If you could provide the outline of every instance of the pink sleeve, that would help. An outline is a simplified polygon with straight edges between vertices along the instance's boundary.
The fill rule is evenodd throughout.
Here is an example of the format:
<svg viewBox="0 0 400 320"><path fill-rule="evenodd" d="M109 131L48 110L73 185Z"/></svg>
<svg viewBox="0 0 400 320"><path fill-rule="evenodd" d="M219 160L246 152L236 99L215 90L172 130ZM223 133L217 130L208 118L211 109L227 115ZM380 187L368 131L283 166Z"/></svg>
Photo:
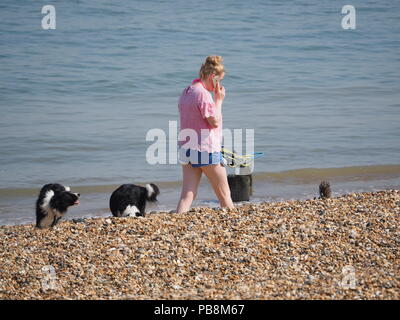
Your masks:
<svg viewBox="0 0 400 320"><path fill-rule="evenodd" d="M203 94L202 96L201 94L200 100L198 104L198 107L203 118L214 117L215 117L216 114L215 109L215 104L210 94Z"/></svg>

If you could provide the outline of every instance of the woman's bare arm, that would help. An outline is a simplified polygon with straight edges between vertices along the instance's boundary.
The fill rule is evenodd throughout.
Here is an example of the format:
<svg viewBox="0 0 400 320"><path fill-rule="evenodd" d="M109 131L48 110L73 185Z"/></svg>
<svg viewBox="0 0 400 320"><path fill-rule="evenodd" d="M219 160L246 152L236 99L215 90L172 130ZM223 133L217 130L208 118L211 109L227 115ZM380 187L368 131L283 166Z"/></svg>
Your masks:
<svg viewBox="0 0 400 320"><path fill-rule="evenodd" d="M220 122L220 119L218 115L218 117L210 116L212 117L207 117L206 119L209 125L213 128L217 128ZM215 103L215 108L220 109L221 109L222 105L222 100L221 102L220 100ZM219 112L217 112L217 114L222 114Z"/></svg>
<svg viewBox="0 0 400 320"><path fill-rule="evenodd" d="M218 110L219 111L222 107L222 103L225 97L225 89L218 81L218 85L216 86L215 95L215 106ZM209 125L213 128L217 128L220 122L220 118L218 117L208 117L206 119ZM217 112L218 115L221 115L221 113L222 112Z"/></svg>

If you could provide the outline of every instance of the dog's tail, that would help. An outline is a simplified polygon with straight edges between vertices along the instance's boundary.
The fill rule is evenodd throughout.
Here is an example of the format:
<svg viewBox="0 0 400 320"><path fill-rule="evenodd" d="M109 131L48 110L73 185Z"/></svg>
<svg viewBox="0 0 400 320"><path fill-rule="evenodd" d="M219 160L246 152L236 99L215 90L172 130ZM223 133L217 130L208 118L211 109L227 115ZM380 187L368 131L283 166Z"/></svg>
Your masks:
<svg viewBox="0 0 400 320"><path fill-rule="evenodd" d="M153 202L157 201L157 197L160 193L159 189L155 184L151 183L150 184L146 184L147 200L147 201L152 202Z"/></svg>

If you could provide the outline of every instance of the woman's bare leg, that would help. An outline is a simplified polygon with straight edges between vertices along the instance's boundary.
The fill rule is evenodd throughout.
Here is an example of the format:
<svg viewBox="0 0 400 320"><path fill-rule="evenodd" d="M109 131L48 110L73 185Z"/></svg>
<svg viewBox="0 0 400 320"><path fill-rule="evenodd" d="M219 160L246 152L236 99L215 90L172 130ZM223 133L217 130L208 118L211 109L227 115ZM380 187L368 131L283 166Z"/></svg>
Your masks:
<svg viewBox="0 0 400 320"><path fill-rule="evenodd" d="M209 180L220 203L220 206L223 207L234 208L233 202L232 202L230 190L227 178L226 168L219 164L215 165L211 165L200 167Z"/></svg>
<svg viewBox="0 0 400 320"><path fill-rule="evenodd" d="M202 172L200 168L194 168L189 164L185 164L187 165L182 165L183 177L183 181L181 194L179 202L177 208L177 213L180 213L188 211L193 201L196 197L199 184L201 178Z"/></svg>

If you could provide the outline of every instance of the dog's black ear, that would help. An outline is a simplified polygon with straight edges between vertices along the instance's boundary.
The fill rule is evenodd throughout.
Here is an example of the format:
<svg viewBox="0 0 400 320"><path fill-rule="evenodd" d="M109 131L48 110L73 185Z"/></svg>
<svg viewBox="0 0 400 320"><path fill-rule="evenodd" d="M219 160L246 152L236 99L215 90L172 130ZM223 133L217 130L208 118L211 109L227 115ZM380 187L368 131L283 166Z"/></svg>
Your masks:
<svg viewBox="0 0 400 320"><path fill-rule="evenodd" d="M147 196L147 200L151 202L157 201L157 197L160 193L158 186L152 183L146 185Z"/></svg>

